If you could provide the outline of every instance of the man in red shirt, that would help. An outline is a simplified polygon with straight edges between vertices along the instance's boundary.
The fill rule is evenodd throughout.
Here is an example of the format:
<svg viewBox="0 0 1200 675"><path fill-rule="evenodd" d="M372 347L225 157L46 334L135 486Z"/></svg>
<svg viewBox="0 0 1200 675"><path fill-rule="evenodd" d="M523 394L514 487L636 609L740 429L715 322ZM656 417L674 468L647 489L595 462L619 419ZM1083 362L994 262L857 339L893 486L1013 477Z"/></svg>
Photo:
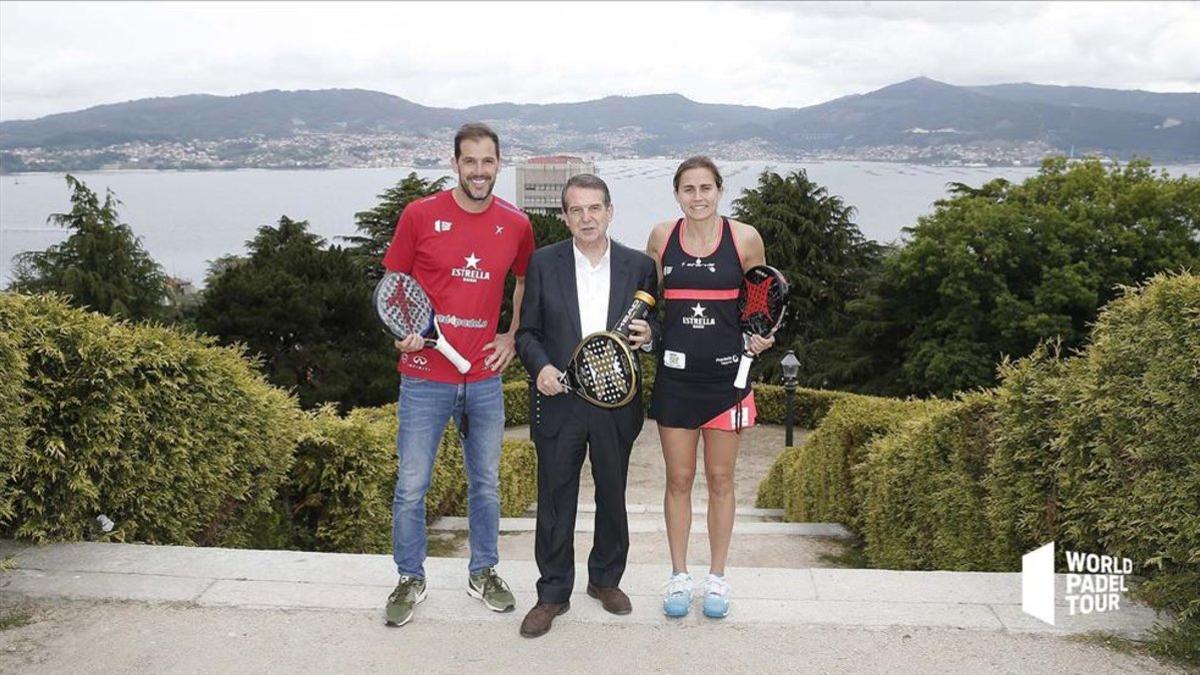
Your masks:
<svg viewBox="0 0 1200 675"><path fill-rule="evenodd" d="M402 212L383 262L386 269L410 274L429 295L444 337L472 365L466 374L460 374L442 354L426 347L418 334L396 342L402 383L398 407L399 425L397 440L399 467L393 502L393 555L400 578L386 605L386 623L399 626L410 621L415 605L427 597L423 563L426 556L425 500L439 443L448 419L453 418L462 438L468 485L469 537L470 550L468 592L494 611L509 612L516 606L511 591L495 571L499 521L498 471L505 417L500 374L515 355L515 338L524 288L524 276L534 245L531 223L521 211L491 194L500 168L499 140L494 131L482 124L465 124L455 136L454 164L459 178L457 186L411 203ZM497 331L505 278L510 269L516 277L512 322L505 334Z"/></svg>

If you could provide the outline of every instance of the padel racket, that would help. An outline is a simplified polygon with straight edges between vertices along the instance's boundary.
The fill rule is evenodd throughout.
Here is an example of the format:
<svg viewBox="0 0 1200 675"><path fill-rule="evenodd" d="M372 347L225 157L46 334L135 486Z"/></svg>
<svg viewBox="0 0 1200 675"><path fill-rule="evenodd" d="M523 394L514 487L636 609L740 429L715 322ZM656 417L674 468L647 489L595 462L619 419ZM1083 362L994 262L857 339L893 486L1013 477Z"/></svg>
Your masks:
<svg viewBox="0 0 1200 675"><path fill-rule="evenodd" d="M745 272L738 298L738 307L740 323L744 338L744 350L733 386L738 390L746 388L750 367L755 357L749 350L750 336L756 334L764 338L772 336L783 322L786 313L789 285L785 277L775 268L765 265L758 265Z"/></svg>
<svg viewBox="0 0 1200 675"><path fill-rule="evenodd" d="M423 336L426 348L433 348L447 358L459 373L466 374L472 365L446 341L437 323L434 309L428 296L414 278L406 274L388 271L376 285L373 296L373 303L377 314L383 324L394 337L402 340L415 333Z"/></svg>
<svg viewBox="0 0 1200 675"><path fill-rule="evenodd" d="M638 389L638 370L635 356L628 343L629 325L633 320L643 318L656 302L651 294L640 290L635 293L634 301L612 330L593 333L584 338L576 348L559 381L567 390L575 393L588 402L603 408L615 408L630 403Z"/></svg>

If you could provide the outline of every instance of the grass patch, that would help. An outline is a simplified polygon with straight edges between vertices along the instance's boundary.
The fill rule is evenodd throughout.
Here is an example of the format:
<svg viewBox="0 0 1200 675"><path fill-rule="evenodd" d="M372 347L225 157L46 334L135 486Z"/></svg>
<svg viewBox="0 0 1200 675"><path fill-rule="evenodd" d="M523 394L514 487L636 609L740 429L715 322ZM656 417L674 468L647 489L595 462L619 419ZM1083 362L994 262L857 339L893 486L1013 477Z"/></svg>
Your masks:
<svg viewBox="0 0 1200 675"><path fill-rule="evenodd" d="M453 557L461 548L463 544L468 539L468 532L464 531L454 531L456 532L429 533L427 540L427 555L431 557Z"/></svg>
<svg viewBox="0 0 1200 675"><path fill-rule="evenodd" d="M1134 640L1098 631L1068 637L1072 642L1099 646L1115 652L1129 656L1155 659L1164 663L1180 667L1189 672L1200 672L1200 654L1196 650L1195 635L1189 635L1187 630L1167 629L1158 629L1153 636L1153 641L1144 641Z"/></svg>
<svg viewBox="0 0 1200 675"><path fill-rule="evenodd" d="M22 627L33 622L31 613L21 609L6 609L0 611L0 631L8 630Z"/></svg>
<svg viewBox="0 0 1200 675"><path fill-rule="evenodd" d="M836 540L837 544L842 547L842 551L838 553L823 553L819 554L821 561L831 567L839 568L866 569L871 567L865 552L864 544L860 541L850 544L842 540Z"/></svg>
<svg viewBox="0 0 1200 675"><path fill-rule="evenodd" d="M17 569L17 565L15 557L16 556L10 555L0 559L0 571L8 571Z"/></svg>

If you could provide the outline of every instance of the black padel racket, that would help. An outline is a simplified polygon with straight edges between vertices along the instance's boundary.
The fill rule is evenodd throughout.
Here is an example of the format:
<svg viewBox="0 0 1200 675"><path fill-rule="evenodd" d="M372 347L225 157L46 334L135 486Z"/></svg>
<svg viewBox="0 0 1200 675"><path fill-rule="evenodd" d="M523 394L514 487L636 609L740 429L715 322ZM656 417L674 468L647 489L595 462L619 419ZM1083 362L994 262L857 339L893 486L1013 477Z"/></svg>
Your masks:
<svg viewBox="0 0 1200 675"><path fill-rule="evenodd" d="M572 391L588 402L603 408L616 408L629 403L635 395L639 385L636 358L628 344L629 326L632 320L643 318L655 302L654 297L643 291L637 291L633 302L612 330L593 333L584 338L576 348L559 381L568 391Z"/></svg>
<svg viewBox="0 0 1200 675"><path fill-rule="evenodd" d="M389 332L395 337L402 340L415 333L423 336L426 348L431 347L447 358L459 373L466 374L472 365L447 342L436 322L436 315L429 297L413 277L399 272L387 272L377 284L373 296L373 303L378 316Z"/></svg>
<svg viewBox="0 0 1200 675"><path fill-rule="evenodd" d="M738 308L741 328L744 336L745 347L734 383L736 389L746 388L750 367L754 358L749 349L750 336L756 334L764 338L770 337L781 325L786 314L789 285L785 277L775 268L765 265L758 265L745 272L738 299Z"/></svg>

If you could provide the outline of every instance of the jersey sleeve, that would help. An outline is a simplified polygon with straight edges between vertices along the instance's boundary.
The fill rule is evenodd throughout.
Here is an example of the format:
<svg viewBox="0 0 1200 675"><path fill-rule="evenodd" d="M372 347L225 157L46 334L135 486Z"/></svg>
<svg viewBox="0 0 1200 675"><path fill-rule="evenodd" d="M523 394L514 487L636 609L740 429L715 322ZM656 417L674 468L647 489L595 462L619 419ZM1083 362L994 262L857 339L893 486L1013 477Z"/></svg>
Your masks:
<svg viewBox="0 0 1200 675"><path fill-rule="evenodd" d="M512 268L513 275L520 278L525 276L534 247L534 240L532 227L530 221L526 220L523 223L523 231L522 238L518 245L517 252Z"/></svg>
<svg viewBox="0 0 1200 675"><path fill-rule="evenodd" d="M382 261L385 268L392 271L411 274L416 250L416 235L417 229L415 204L410 203L406 206L398 220L392 239Z"/></svg>

